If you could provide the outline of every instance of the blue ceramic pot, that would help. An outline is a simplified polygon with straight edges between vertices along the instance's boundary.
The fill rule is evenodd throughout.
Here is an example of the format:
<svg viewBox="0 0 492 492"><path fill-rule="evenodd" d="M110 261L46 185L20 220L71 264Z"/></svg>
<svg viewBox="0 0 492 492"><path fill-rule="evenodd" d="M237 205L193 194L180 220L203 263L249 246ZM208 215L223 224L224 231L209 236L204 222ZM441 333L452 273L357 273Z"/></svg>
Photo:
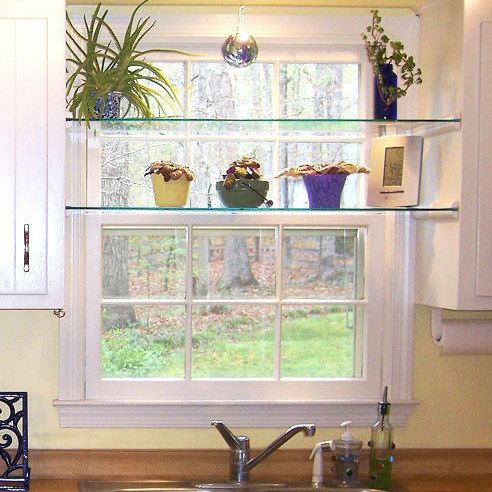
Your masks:
<svg viewBox="0 0 492 492"><path fill-rule="evenodd" d="M107 93L106 101L104 106L101 110L102 98L98 98L95 105L95 111L99 119L105 119L120 118L120 106L123 95L121 92L115 91L111 91Z"/></svg>

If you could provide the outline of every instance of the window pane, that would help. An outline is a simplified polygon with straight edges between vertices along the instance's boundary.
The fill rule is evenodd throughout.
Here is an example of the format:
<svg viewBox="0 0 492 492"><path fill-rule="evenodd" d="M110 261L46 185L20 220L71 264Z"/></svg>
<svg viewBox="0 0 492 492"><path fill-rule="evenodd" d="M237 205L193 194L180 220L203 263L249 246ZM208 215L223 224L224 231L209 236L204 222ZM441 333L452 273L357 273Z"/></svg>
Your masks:
<svg viewBox="0 0 492 492"><path fill-rule="evenodd" d="M195 207L222 207L215 188L216 182L222 180L225 173L233 161L246 155L251 157L261 165L260 170L264 179L270 178L272 174L273 144L268 142L240 142L223 138L218 141L196 141L192 143L192 154L193 164L192 168L196 177L192 184L190 203Z"/></svg>
<svg viewBox="0 0 492 492"><path fill-rule="evenodd" d="M159 136L145 139L137 136L126 138L122 132L106 136L101 136L101 205L122 207L131 206L155 206L150 177L144 177L145 169L153 162L163 160L169 160L186 165L184 144L180 141L166 140ZM142 135L148 130L142 131Z"/></svg>
<svg viewBox="0 0 492 492"><path fill-rule="evenodd" d="M274 307L253 305L241 306L233 306L222 304L218 306L205 306L195 307L193 313L193 341L192 374L194 378L271 378L274 374Z"/></svg>
<svg viewBox="0 0 492 492"><path fill-rule="evenodd" d="M168 306L162 307L137 305L129 306L112 306L106 305L102 307L101 370L102 378L184 378L185 308L181 306Z"/></svg>
<svg viewBox="0 0 492 492"><path fill-rule="evenodd" d="M233 299L272 298L275 294L275 246L273 229L226 229L195 229L193 235L193 254L194 294L199 298Z"/></svg>
<svg viewBox="0 0 492 492"><path fill-rule="evenodd" d="M281 357L281 376L285 378L289 377L296 378L308 377L315 378L351 378L355 376L356 358L356 353L354 349L356 337L355 312L354 307L290 306L284 306L282 313Z"/></svg>
<svg viewBox="0 0 492 492"><path fill-rule="evenodd" d="M154 64L164 73L166 78L170 81L176 91L176 94L179 104L174 103L171 107L167 108L166 116L179 116L183 114L184 101L186 93L186 87L184 63L175 61L177 62L159 62ZM151 105L152 110L155 115L159 115L158 108ZM151 83L150 87L155 87Z"/></svg>
<svg viewBox="0 0 492 492"><path fill-rule="evenodd" d="M319 299L354 299L358 297L357 272L361 265L356 265L357 257L357 230L346 229L297 230L284 230L283 241L283 247L282 294L284 298Z"/></svg>
<svg viewBox="0 0 492 492"><path fill-rule="evenodd" d="M295 118L354 118L358 116L359 81L359 64L296 63L281 64L280 75L280 97L281 116Z"/></svg>
<svg viewBox="0 0 492 492"><path fill-rule="evenodd" d="M192 116L200 118L270 118L272 114L272 96L273 64L255 63L239 70L222 62L194 62L192 66L193 81L192 86Z"/></svg>
<svg viewBox="0 0 492 492"><path fill-rule="evenodd" d="M185 295L186 249L186 230L182 228L156 228L151 231L143 229L131 229L103 227L103 276L102 283L103 298L164 298L183 299Z"/></svg>

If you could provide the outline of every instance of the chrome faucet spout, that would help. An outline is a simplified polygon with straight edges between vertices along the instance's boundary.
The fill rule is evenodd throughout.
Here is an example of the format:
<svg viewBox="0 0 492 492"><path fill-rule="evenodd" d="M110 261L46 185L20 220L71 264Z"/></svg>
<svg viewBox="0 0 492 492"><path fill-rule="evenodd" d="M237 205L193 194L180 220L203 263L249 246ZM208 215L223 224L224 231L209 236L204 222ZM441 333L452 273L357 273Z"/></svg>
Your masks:
<svg viewBox="0 0 492 492"><path fill-rule="evenodd" d="M232 449L241 444L238 439L225 424L221 421L211 421L211 425L215 426L216 428L229 446Z"/></svg>
<svg viewBox="0 0 492 492"><path fill-rule="evenodd" d="M260 452L253 458L250 459L245 465L246 470L250 470L262 461L298 433L303 432L305 436L310 437L314 436L316 431L315 425L311 424L298 424L289 428L281 435Z"/></svg>
<svg viewBox="0 0 492 492"><path fill-rule="evenodd" d="M212 421L211 424L217 429L228 445L231 451L230 476L231 480L239 483L246 482L249 477L249 471L266 458L295 435L301 432L310 437L315 435L316 428L314 424L300 424L292 426L254 457L250 459L250 451L249 438L246 436L236 436L222 421Z"/></svg>

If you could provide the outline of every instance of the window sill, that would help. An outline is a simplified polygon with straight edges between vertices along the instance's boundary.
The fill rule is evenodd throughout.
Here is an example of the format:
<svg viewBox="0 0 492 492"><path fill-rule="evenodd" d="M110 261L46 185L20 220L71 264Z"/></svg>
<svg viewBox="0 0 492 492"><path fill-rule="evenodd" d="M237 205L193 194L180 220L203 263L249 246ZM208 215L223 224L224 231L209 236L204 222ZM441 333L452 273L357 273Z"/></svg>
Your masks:
<svg viewBox="0 0 492 492"><path fill-rule="evenodd" d="M344 420L351 420L354 426L368 426L374 420L376 412L376 402L365 400L358 401L338 400L295 402L249 402L155 401L101 400L55 400L54 404L58 409L60 426L74 428L97 427L170 427L191 428L208 427L211 420L225 420L230 426L251 427L267 427L288 426L300 421L309 421L321 427L336 427ZM396 426L406 425L411 412L420 402L413 400L392 401L391 422Z"/></svg>

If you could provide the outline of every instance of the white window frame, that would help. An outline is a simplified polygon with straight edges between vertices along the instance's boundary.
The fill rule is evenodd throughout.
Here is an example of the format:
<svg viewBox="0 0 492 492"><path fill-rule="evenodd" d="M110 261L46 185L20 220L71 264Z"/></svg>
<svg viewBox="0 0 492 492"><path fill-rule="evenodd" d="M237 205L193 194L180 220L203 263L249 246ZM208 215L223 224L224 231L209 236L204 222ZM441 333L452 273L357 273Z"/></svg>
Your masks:
<svg viewBox="0 0 492 492"><path fill-rule="evenodd" d="M368 425L374 415L374 403L384 385L390 386L393 408L392 414L395 425L404 425L417 402L412 400L413 312L414 224L409 214L388 212L352 213L348 212L324 213L309 212L310 224L331 227L351 227L357 225L368 228L367 259L367 273L375 280L370 282L370 302L364 316L371 332L379 325L381 330L371 336L371 343L365 346L364 360L368 361L367 372L373 375L370 386L364 379L332 383L339 386L336 392L306 393L297 388L299 397L294 400L280 395L274 400L235 397L222 400L179 398L167 399L151 390L145 398L134 398L130 392L113 391L109 388L88 394L86 390L87 377L95 377L90 361L86 361L86 282L93 282L93 261L86 257L85 251L97 243L102 224L136 224L135 217L131 212L102 212L70 211L66 218L67 237L66 316L62 321L60 335L60 389L57 404L61 427L206 427L212 419L224 419L229 425L247 427L291 425L294 421L309 420L320 426L334 426L344 419L351 419L354 425ZM336 53L329 61L354 61L344 53L343 45L352 47L345 52L360 50L360 26L366 25L368 16L342 16L304 15L290 11L281 20L275 15L248 15L248 25L261 43L262 36L270 42L265 58L278 49L292 49L290 60L295 61L301 45L310 49L310 57L304 57L302 61L320 61L321 54L328 45L338 45ZM235 14L213 15L203 13L190 15L169 11L163 15L166 35L156 40L168 46L178 47L176 40L181 40L180 48L194 49L193 37L202 35L216 44L223 36L225 26L235 27ZM164 212L138 213L138 224L176 224L176 214ZM393 24L403 39L407 37L410 51L412 39L416 39L416 23L404 16L395 18ZM367 63L363 63L362 82L367 91L363 95L361 106L367 109L373 85L369 83ZM256 215L241 214L242 221L258 224L263 220ZM286 223L295 223L300 219L295 212L281 214ZM224 213L220 223L235 224L237 215L231 213ZM85 188L83 171L69 186ZM198 217L201 226L220 217L215 214ZM151 15L159 19L161 10L149 9ZM286 37L285 25L291 26Z"/></svg>

